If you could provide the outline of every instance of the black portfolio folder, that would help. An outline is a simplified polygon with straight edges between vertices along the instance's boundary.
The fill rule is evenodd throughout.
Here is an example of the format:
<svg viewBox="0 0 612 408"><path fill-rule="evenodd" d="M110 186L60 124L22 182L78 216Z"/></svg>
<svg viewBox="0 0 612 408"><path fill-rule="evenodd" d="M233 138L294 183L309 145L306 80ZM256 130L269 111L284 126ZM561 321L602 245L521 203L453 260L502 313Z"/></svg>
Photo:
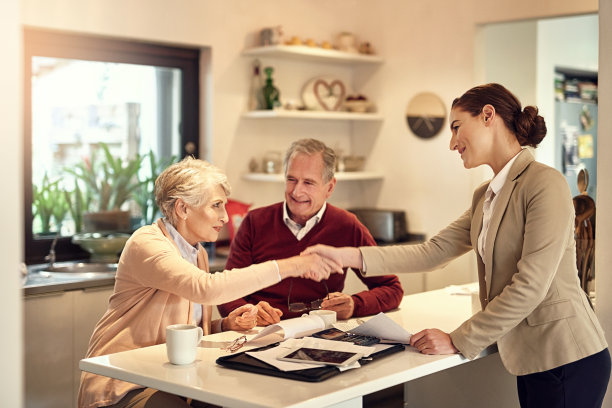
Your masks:
<svg viewBox="0 0 612 408"><path fill-rule="evenodd" d="M224 367L250 372L302 381L313 382L320 382L342 372L337 367L328 365L306 369L293 371L284 371L280 370L275 367L248 355L244 352L238 353L220 357L215 362ZM404 350L403 344L394 344L383 350L373 353L369 356L359 360L360 365L364 365L379 358ZM276 343L264 347L248 350L249 352L254 351L259 351L276 346L280 343Z"/></svg>

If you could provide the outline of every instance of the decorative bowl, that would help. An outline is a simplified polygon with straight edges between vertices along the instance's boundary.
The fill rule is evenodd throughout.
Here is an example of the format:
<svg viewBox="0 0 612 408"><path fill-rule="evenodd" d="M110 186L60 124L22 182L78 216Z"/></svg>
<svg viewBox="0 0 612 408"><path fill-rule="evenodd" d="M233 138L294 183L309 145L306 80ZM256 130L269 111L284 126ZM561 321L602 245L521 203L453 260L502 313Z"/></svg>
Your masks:
<svg viewBox="0 0 612 408"><path fill-rule="evenodd" d="M131 234L119 233L86 233L82 234L77 234L72 237L72 243L73 243L78 245L91 254L91 261L102 262L117 262L119 253L123 250L126 242L129 238Z"/></svg>
<svg viewBox="0 0 612 408"><path fill-rule="evenodd" d="M344 107L345 107L347 111L355 113L365 113L369 110L370 105L369 101L365 100L348 100L344 102Z"/></svg>

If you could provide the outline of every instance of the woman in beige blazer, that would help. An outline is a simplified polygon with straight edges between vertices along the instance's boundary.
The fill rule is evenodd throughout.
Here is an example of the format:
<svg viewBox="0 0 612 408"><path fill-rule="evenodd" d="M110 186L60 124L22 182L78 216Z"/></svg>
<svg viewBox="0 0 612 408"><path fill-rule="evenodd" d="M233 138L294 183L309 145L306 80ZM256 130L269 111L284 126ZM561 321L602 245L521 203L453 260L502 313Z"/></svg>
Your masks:
<svg viewBox="0 0 612 408"><path fill-rule="evenodd" d="M331 272L342 272L338 264L314 254L308 259L299 256L276 261L272 261L213 274L208 274L208 258L200 242L215 242L228 217L225 207L230 190L226 177L220 170L206 162L189 157L165 169L155 182L155 199L164 217L153 224L139 228L128 240L119 260L114 289L107 311L98 323L90 340L86 358L165 343L165 327L172 324L187 323L200 325L205 333L233 330L247 330L255 327L257 309L250 305L239 307L224 318L211 322L211 306L228 302L277 283L286 277L303 277L319 281L328 277ZM180 397L130 383L83 372L80 385L78 407L117 407L164 408L200 406L197 401L191 402Z"/></svg>
<svg viewBox="0 0 612 408"><path fill-rule="evenodd" d="M336 248L317 246L309 248L305 254L319 253L346 266L383 274L428 271L442 266L473 248L477 261L482 310L449 334L437 329L427 329L413 335L410 343L424 354L460 353L472 360L487 346L496 343L503 363L508 371L516 376L521 407L600 407L605 394L610 375L610 357L603 332L578 280L574 234L574 210L570 190L564 178L558 171L537 162L526 146L536 147L546 135L546 126L536 107L528 106L523 109L515 96L498 83L472 88L453 102L450 117L451 138L450 149L460 154L466 169L488 164L495 174L493 179L476 189L469 209L454 222L424 244L386 247Z"/></svg>

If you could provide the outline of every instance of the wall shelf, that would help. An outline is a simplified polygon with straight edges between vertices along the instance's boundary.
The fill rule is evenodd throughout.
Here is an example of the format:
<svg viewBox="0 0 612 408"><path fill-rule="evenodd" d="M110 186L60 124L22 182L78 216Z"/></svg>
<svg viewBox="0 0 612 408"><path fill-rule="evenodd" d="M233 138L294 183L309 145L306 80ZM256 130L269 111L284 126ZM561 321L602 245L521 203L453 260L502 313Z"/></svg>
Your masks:
<svg viewBox="0 0 612 408"><path fill-rule="evenodd" d="M358 113L331 111L314 111L292 110L262 110L250 111L243 114L244 118L259 119L313 119L317 120L321 119L332 120L372 121L382 121L383 119L382 115L374 113Z"/></svg>
<svg viewBox="0 0 612 408"><path fill-rule="evenodd" d="M274 45L270 46L251 48L243 51L242 56L259 57L271 57L294 58L303 60L320 61L326 61L336 63L359 64L382 64L383 60L380 56L372 55L351 53L330 49L325 49L317 47L312 47L301 45Z"/></svg>
<svg viewBox="0 0 612 408"><path fill-rule="evenodd" d="M382 180L384 176L380 173L374 172L336 172L335 175L337 181L357 181L378 180ZM243 178L250 181L271 182L285 182L283 174L252 173L251 173L243 174Z"/></svg>

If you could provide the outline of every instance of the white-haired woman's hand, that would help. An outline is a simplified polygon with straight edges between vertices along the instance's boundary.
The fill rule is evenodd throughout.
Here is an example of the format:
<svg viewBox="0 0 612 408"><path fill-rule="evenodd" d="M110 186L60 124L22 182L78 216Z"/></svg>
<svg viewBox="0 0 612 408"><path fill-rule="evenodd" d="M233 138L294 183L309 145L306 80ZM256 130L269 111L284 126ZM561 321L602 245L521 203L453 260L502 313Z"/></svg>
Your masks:
<svg viewBox="0 0 612 408"><path fill-rule="evenodd" d="M231 330L240 331L246 331L251 329L256 326L257 320L258 308L251 304L245 304L233 310L222 322L222 330L225 331Z"/></svg>
<svg viewBox="0 0 612 408"><path fill-rule="evenodd" d="M315 280L317 282L328 278L331 273L343 273L342 266L332 259L326 258L316 254L310 254L303 256L297 256L277 261L279 268L279 272L282 279L289 277L300 277Z"/></svg>

